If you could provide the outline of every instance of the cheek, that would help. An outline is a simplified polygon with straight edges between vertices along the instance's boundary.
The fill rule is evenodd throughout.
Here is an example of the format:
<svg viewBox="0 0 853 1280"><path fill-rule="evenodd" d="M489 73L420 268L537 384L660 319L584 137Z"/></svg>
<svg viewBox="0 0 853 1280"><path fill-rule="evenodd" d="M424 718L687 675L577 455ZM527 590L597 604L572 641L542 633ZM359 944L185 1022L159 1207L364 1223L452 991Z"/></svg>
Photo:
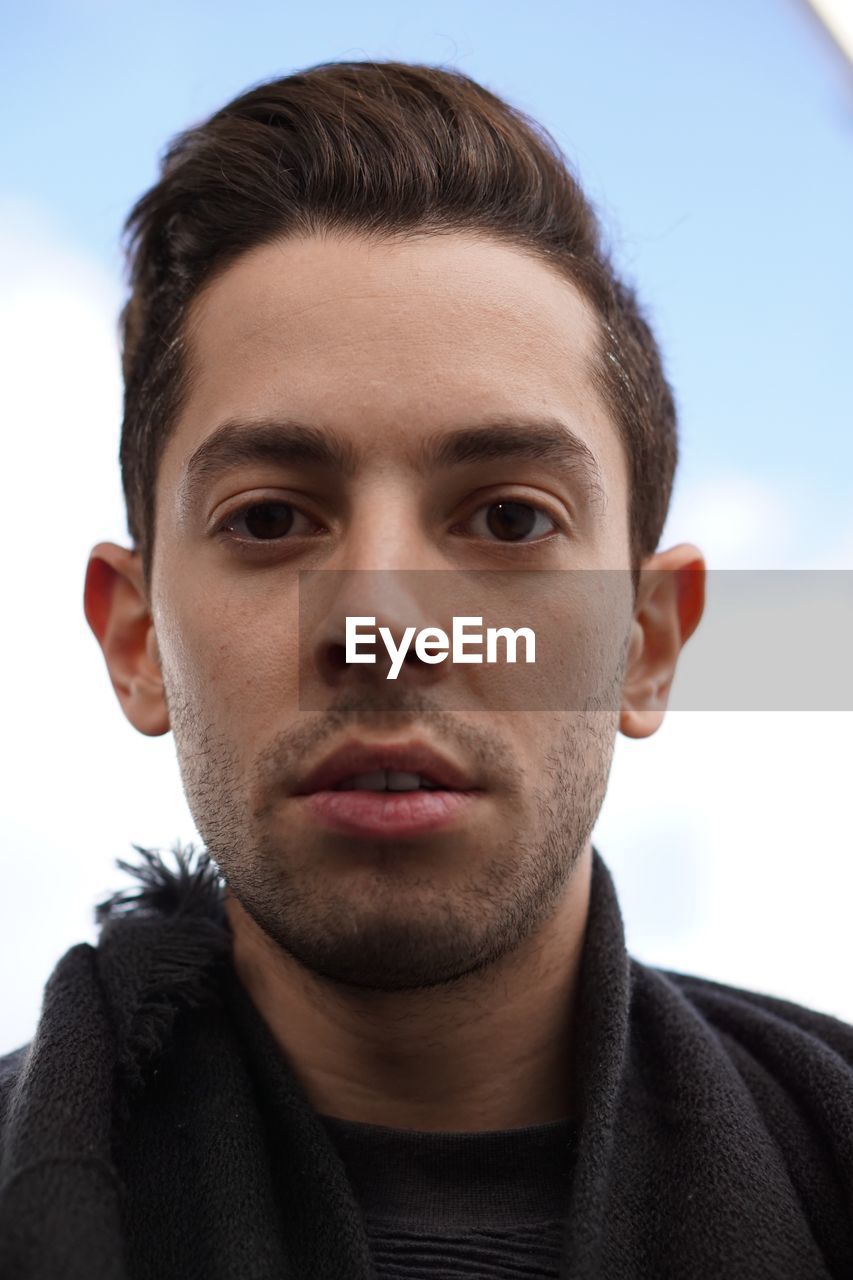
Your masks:
<svg viewBox="0 0 853 1280"><path fill-rule="evenodd" d="M630 581L624 570L570 570L556 573L554 587L536 606L537 655L542 655L530 685L535 684L536 705L552 711L579 711L593 706L616 711L620 698L619 690L623 649L630 622Z"/></svg>
<svg viewBox="0 0 853 1280"><path fill-rule="evenodd" d="M296 714L298 699L298 640L295 611L283 593L277 594L273 585L265 592L248 594L231 591L218 598L210 591L190 600L183 594L170 608L163 607L156 628L164 670L177 697L196 708L206 723L233 732L239 723L280 725L282 715Z"/></svg>

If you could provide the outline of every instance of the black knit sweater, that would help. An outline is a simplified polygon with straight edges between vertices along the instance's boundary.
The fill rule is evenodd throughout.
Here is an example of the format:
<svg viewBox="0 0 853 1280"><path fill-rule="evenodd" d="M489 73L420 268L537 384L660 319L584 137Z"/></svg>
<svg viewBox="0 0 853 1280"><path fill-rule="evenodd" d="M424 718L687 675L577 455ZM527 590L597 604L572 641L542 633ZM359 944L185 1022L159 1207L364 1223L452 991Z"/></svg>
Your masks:
<svg viewBox="0 0 853 1280"><path fill-rule="evenodd" d="M455 1152L454 1177L465 1149L492 1152L491 1177L514 1144L541 1151L535 1203L549 1202L538 1236L518 1207L531 1188L530 1172L518 1170L519 1204L508 1194L505 1224L472 1221L460 1203L453 1223L440 1214L420 1223L425 1232L492 1230L491 1246L458 1273L492 1278L511 1256L521 1274L583 1280L853 1277L853 1026L789 1002L642 964L628 956L614 884L597 852L582 963L572 1078L577 1119L569 1125L490 1135L407 1135L316 1114L232 969L220 880L208 860L179 858L176 874L147 853L140 893L116 895L99 910L100 944L75 946L60 960L46 986L40 1022L33 1043L0 1061L0 1278L6 1280L374 1280L379 1275L417 1275L399 1242L424 1215L403 1217L386 1170L387 1213L370 1174L371 1152L404 1161L414 1148L434 1161L404 1183L414 1195L436 1177L435 1151ZM564 1177L565 1201L555 1257L553 1199ZM452 1241L429 1275L454 1275ZM516 1232L527 1229L531 1246L525 1260Z"/></svg>

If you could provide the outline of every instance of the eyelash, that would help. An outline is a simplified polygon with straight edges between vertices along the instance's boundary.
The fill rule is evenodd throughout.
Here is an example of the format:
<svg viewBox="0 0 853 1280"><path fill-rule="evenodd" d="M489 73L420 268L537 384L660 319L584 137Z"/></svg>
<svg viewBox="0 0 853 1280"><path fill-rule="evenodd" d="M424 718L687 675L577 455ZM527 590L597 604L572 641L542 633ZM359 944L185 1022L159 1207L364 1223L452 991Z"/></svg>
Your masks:
<svg viewBox="0 0 853 1280"><path fill-rule="evenodd" d="M281 499L262 499L244 505L229 513L214 530L215 534L224 536L242 549L249 547L278 547L288 541L297 541L302 537L312 537L312 534L293 535L289 533L279 538L263 539L236 538L228 528L254 508L266 506L285 506L308 519L313 519L294 503ZM559 523L549 511L538 503L527 501L516 495L499 495L480 505L467 518L468 523L479 513L501 503L514 503L531 508L538 513L546 516L556 527L547 534L526 542L503 541L497 538L481 538L495 546L515 549L529 549L550 541L559 530Z"/></svg>

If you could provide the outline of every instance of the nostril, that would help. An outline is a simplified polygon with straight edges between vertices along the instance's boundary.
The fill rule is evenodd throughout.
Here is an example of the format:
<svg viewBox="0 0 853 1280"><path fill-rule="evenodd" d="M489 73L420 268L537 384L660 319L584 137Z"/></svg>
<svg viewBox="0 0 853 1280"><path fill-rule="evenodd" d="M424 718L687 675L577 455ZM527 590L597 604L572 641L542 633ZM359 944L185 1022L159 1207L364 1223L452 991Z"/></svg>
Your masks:
<svg viewBox="0 0 853 1280"><path fill-rule="evenodd" d="M326 658L330 669L335 672L344 671L349 667L346 658L346 648L343 643L335 642L328 646Z"/></svg>

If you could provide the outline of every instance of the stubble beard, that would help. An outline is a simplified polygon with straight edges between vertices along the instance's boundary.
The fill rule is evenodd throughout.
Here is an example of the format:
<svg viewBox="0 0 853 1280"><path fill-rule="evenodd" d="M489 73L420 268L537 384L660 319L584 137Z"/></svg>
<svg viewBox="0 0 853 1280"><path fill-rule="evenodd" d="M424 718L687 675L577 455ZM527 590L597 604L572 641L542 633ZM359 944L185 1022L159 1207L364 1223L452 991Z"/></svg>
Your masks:
<svg viewBox="0 0 853 1280"><path fill-rule="evenodd" d="M428 855L418 841L376 845L366 860L362 851L356 894L349 875L337 882L326 861L298 846L282 821L282 795L271 797L269 759L260 761L251 780L242 775L233 746L193 703L176 695L173 687L167 698L185 792L196 826L235 899L270 940L311 973L338 985L382 992L428 989L450 985L495 966L536 934L557 907L586 848L606 792L618 720L611 699L562 716L563 723L537 785L523 784L509 748L448 713L420 707L419 722L435 728L436 739L466 744L471 755L491 760L493 774L505 780L510 801L503 811L515 813L528 829L509 832L498 848L463 851L470 867L463 875L446 869L446 852L430 873ZM276 742L275 758L303 759L306 745L328 735L337 711L322 726L291 731ZM267 799L254 805L249 798L257 791ZM421 869L415 873L410 863L420 857ZM406 698L410 714L417 698ZM359 725L370 719L359 713Z"/></svg>

